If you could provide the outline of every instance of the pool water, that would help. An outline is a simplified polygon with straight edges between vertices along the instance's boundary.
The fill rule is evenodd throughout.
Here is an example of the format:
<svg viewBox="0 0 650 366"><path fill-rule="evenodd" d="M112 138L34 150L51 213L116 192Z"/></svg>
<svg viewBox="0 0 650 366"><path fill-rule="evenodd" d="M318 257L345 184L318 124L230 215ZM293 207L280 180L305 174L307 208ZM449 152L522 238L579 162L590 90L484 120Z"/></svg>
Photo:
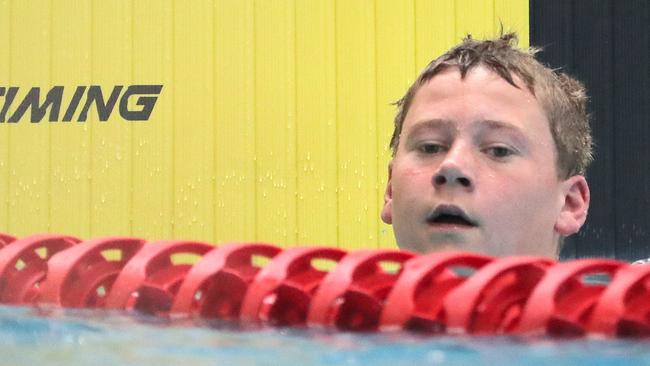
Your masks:
<svg viewBox="0 0 650 366"><path fill-rule="evenodd" d="M356 333L280 328L242 329L233 324L200 322L174 321L133 314L92 310L55 310L26 307L0 306L0 365L156 365L181 365L185 366L214 365L432 365L582 365L650 365L650 340L588 340L530 339L507 337L426 336L412 333Z"/></svg>

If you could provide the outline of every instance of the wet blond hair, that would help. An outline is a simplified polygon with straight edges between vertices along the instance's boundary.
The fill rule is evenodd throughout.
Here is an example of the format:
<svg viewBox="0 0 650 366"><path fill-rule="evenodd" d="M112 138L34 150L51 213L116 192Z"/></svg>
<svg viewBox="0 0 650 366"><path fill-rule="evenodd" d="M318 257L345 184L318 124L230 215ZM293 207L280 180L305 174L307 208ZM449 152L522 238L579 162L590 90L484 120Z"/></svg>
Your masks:
<svg viewBox="0 0 650 366"><path fill-rule="evenodd" d="M395 157L404 120L415 95L419 88L444 70L454 67L459 70L462 78L475 67L482 66L494 72L513 86L519 88L513 79L513 75L517 76L540 103L546 115L557 152L556 163L558 176L564 179L577 174L584 175L588 166L593 161L591 131L586 107L587 99L585 88L581 82L560 71L549 68L535 59L535 55L539 50L535 48L523 49L517 48L517 37L515 33L502 33L498 38L489 40L475 40L469 35L459 44L431 62L422 72L403 97L396 103L398 110L394 120L395 127L390 143L390 147Z"/></svg>

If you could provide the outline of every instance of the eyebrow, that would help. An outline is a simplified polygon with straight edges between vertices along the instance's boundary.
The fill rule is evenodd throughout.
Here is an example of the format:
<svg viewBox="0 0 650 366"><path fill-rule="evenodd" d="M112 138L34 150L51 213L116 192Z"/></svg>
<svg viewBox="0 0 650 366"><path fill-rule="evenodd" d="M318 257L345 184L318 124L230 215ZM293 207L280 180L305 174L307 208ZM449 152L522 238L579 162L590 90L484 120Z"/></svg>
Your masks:
<svg viewBox="0 0 650 366"><path fill-rule="evenodd" d="M442 128L447 129L451 129L455 130L456 128L452 120L440 119L430 119L416 122L412 128L408 130L409 136L415 135L423 130L441 129Z"/></svg>
<svg viewBox="0 0 650 366"><path fill-rule="evenodd" d="M520 128L516 127L515 125L504 121L492 120L486 119L488 120L479 120L472 123L474 125L478 125L477 129L480 134L490 130L500 130L507 131L512 134L515 139L520 143L524 143L526 139ZM408 131L409 137L413 136L417 136L420 132L428 130L448 130L455 131L457 128L454 121L446 119L439 119L432 119L416 122L414 126Z"/></svg>
<svg viewBox="0 0 650 366"><path fill-rule="evenodd" d="M479 126L479 134L487 130L504 130L511 134L514 139L520 144L525 144L527 140L526 136L521 130L521 129L510 123L502 121L490 120L483 120L478 122Z"/></svg>
<svg viewBox="0 0 650 366"><path fill-rule="evenodd" d="M520 129L514 126L513 124L506 122L494 120L484 120L477 122L479 123L481 127L485 127L489 129L502 129L511 130L516 132L520 132Z"/></svg>
<svg viewBox="0 0 650 366"><path fill-rule="evenodd" d="M417 122L409 131L409 135L417 133L421 130L438 129L442 128L447 129L455 130L456 126L452 120L435 118ZM474 122L473 124L479 124L479 130L506 130L511 131L523 136L520 129L511 123L487 119Z"/></svg>

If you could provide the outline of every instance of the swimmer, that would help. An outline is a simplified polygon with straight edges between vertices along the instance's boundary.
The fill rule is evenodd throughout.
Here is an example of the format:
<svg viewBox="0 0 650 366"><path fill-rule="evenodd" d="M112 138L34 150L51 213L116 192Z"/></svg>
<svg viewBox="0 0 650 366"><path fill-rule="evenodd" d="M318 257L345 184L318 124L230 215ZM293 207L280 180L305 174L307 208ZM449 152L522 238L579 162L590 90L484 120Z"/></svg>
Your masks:
<svg viewBox="0 0 650 366"><path fill-rule="evenodd" d="M477 252L495 256L534 255L557 257L564 237L577 233L586 220L590 199L589 188L584 174L592 159L592 138L586 106L587 99L584 86L578 81L559 71L548 68L535 59L536 49L518 50L516 34L510 32L492 40L476 41L469 36L427 66L399 101L394 132L390 143L392 158L388 166L388 179L381 216L383 221L393 226L399 248L422 253L449 249Z"/></svg>

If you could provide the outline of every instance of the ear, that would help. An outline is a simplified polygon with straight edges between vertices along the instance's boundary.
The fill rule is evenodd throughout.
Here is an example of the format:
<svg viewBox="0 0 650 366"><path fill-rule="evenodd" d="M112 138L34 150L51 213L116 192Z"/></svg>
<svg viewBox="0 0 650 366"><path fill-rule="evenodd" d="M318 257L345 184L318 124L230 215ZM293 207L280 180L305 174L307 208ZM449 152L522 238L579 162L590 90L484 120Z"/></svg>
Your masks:
<svg viewBox="0 0 650 366"><path fill-rule="evenodd" d="M388 165L388 178L386 190L384 196L384 205L381 212L381 218L384 223L388 224L392 224L392 160Z"/></svg>
<svg viewBox="0 0 650 366"><path fill-rule="evenodd" d="M569 178L562 183L562 191L564 198L564 203L554 226L555 231L562 236L568 236L577 232L585 222L590 202L590 193L588 185L584 176L577 175Z"/></svg>

